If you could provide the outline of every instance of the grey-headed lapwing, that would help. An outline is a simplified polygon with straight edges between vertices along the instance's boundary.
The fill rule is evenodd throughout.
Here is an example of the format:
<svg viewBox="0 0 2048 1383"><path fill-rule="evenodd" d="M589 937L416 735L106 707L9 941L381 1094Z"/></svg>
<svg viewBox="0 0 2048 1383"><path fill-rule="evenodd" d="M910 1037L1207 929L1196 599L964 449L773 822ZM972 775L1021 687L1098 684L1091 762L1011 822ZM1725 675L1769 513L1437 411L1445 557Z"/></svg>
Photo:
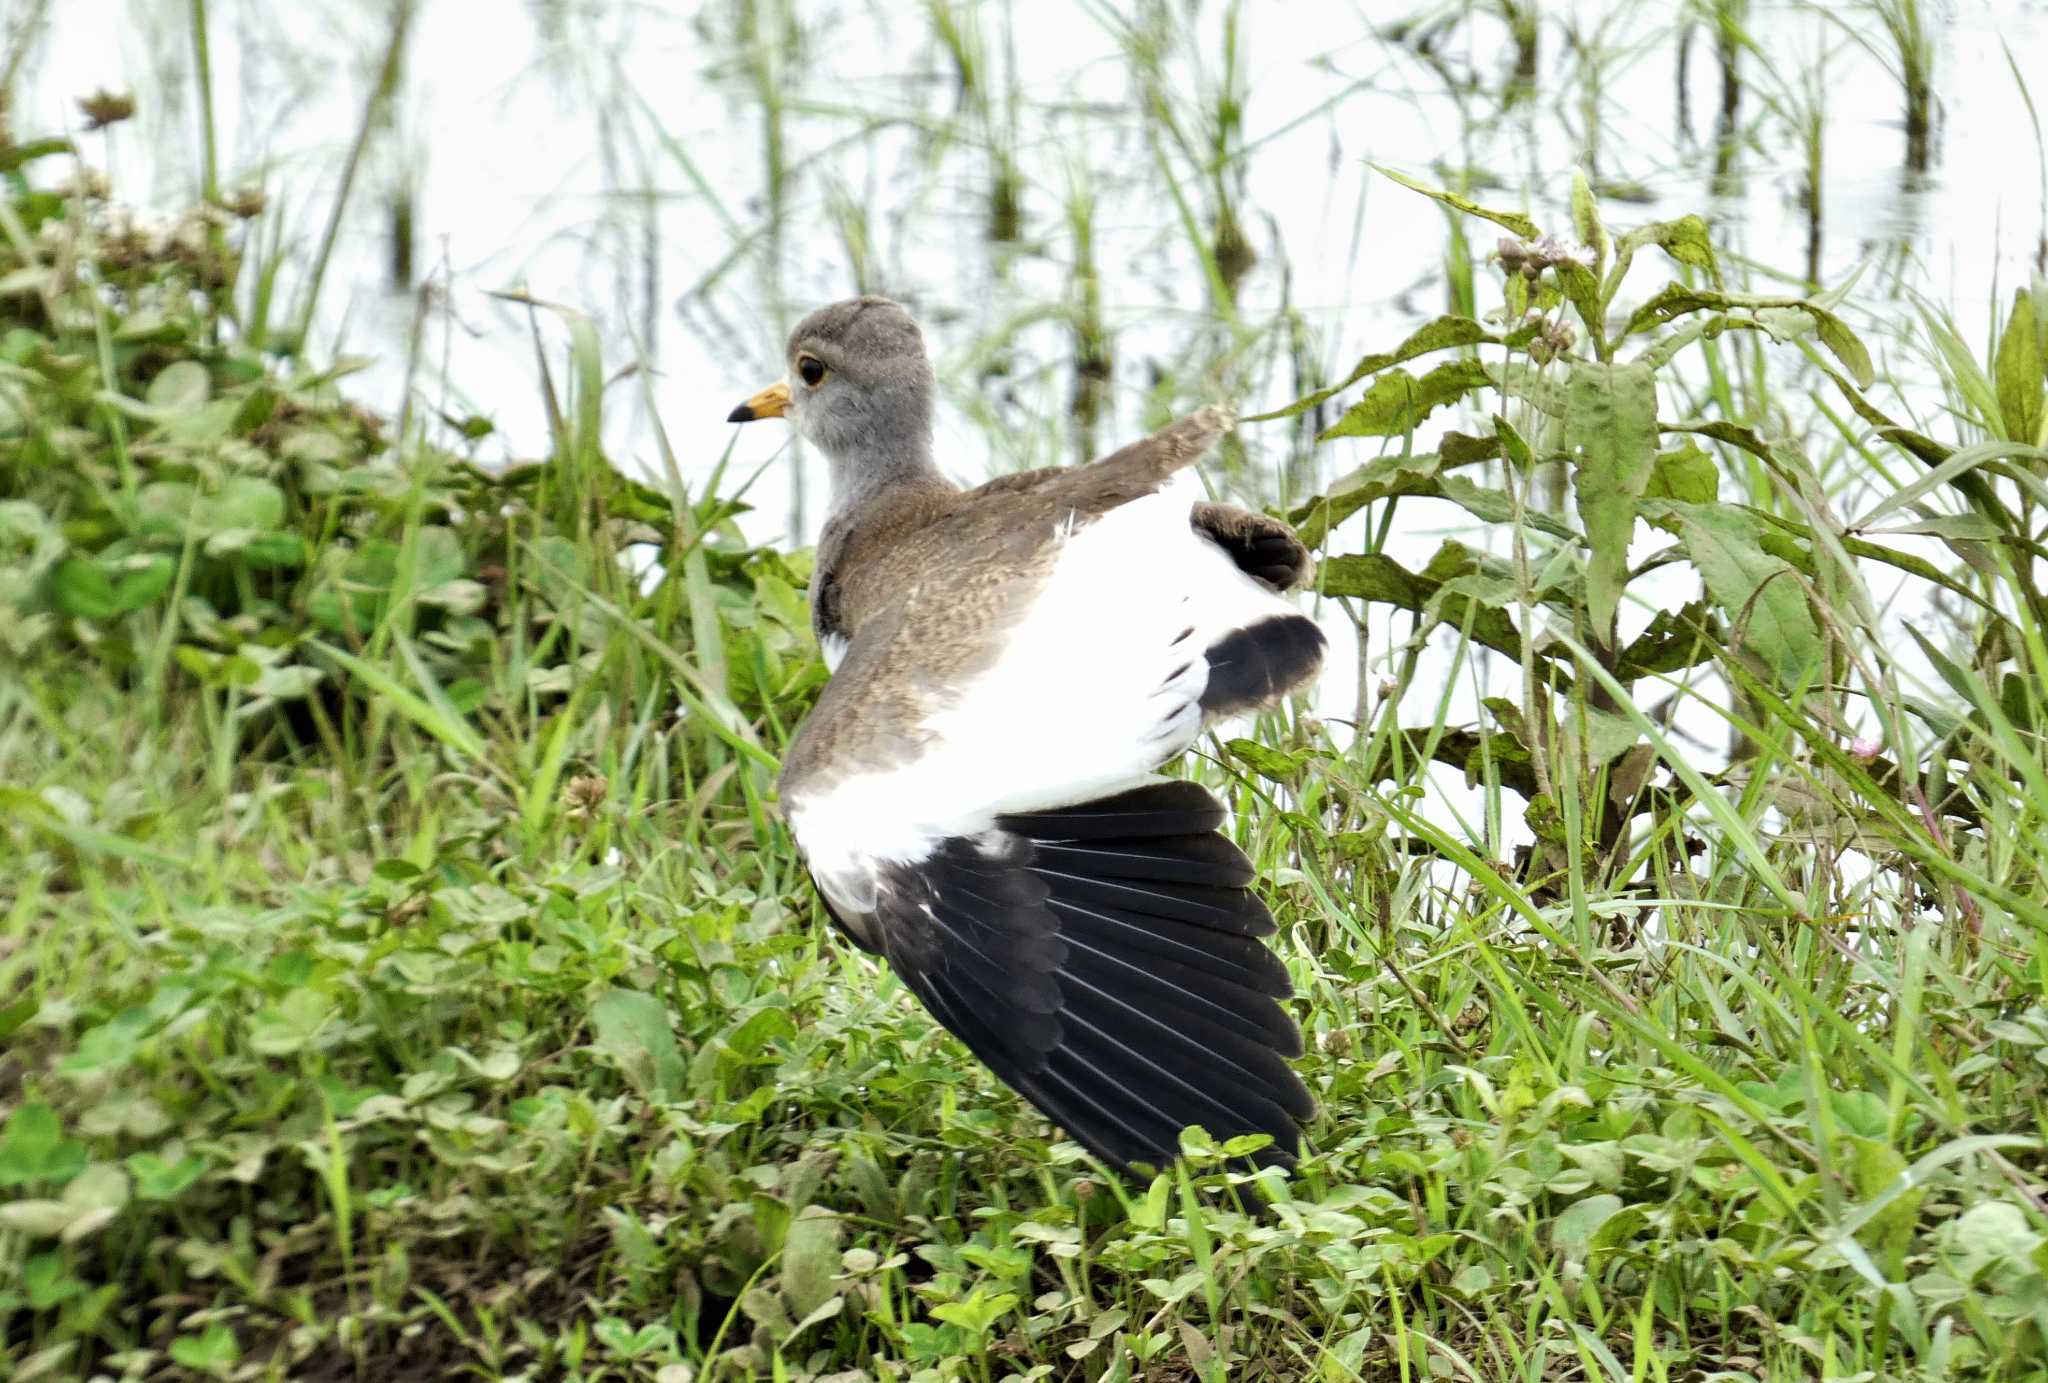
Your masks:
<svg viewBox="0 0 2048 1383"><path fill-rule="evenodd" d="M1279 1002L1292 991L1286 969L1261 940L1275 929L1246 856L1219 831L1226 811L1201 785L1157 776L1213 719L1270 705L1315 677L1326 646L1321 630L1280 594L1306 576L1310 558L1287 527L1263 516L1195 500L1175 481L1234 421L1224 408L1207 408L1087 466L1006 475L966 491L944 479L933 459L934 375L917 325L897 303L865 296L815 311L788 338L787 377L731 412L734 423L786 415L829 462L832 499L811 590L815 631L833 676L789 749L780 783L782 805L829 914L858 946L885 959L927 1009L1008 1084L1110 1165L1169 1164L1184 1126L1198 1123L1219 1139L1259 1131L1274 1138L1262 1161L1292 1162L1314 1101L1287 1061L1301 1053L1299 1032Z"/></svg>

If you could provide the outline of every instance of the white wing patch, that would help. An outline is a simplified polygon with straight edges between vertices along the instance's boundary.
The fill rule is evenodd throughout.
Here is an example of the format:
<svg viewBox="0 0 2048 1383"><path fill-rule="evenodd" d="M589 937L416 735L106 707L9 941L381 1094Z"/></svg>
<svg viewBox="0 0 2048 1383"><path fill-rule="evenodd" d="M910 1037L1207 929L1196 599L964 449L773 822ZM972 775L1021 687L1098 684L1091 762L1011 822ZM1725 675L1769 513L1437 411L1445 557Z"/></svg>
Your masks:
<svg viewBox="0 0 2048 1383"><path fill-rule="evenodd" d="M1055 537L1062 547L1045 587L1007 639L996 665L933 709L922 725L928 744L921 756L893 770L848 777L787 803L792 828L822 889L842 909L867 913L874 905L879 864L920 862L940 840L986 831L1000 813L1068 806L1134 785L1191 746L1203 727L1200 699L1210 675L1203 651L1229 632L1269 616L1297 613L1294 605L1242 573L1226 553L1191 527L1192 486L1181 484L1122 506L1077 531L1067 519Z"/></svg>
<svg viewBox="0 0 2048 1383"><path fill-rule="evenodd" d="M843 634L827 633L819 641L822 658L829 672L835 674L849 651L850 642Z"/></svg>

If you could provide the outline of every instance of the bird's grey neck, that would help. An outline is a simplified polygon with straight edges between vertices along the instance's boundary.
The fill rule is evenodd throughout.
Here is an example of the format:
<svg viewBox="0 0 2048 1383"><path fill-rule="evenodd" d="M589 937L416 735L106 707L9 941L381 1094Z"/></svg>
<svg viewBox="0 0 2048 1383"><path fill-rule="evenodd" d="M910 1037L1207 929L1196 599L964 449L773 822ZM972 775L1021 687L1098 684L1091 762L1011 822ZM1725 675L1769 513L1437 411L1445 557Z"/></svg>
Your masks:
<svg viewBox="0 0 2048 1383"><path fill-rule="evenodd" d="M831 512L834 517L850 515L887 491L906 484L919 487L944 486L944 481L932 460L929 438L879 452L827 453L831 490Z"/></svg>

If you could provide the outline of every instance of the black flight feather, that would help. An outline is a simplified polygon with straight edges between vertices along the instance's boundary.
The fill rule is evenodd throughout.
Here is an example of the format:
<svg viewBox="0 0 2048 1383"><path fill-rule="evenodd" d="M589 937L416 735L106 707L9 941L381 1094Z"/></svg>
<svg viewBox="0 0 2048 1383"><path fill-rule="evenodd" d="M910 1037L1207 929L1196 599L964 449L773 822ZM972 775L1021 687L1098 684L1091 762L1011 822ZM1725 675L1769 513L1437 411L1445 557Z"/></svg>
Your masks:
<svg viewBox="0 0 2048 1383"><path fill-rule="evenodd" d="M1291 1165L1315 1102L1287 1062L1302 1051L1299 1031L1278 1002L1291 991L1284 965L1256 939L1274 930L1269 912L1247 888L1255 873L1241 852L1217 831L1224 809L1204 788L1184 781L1160 781L1075 807L1003 815L988 833L942 841L924 860L885 866L875 912L859 920L913 993L993 1071L1096 1155L1119 1168L1172 1161L1182 1127L1198 1123L1219 1139L1261 1131L1275 1140L1256 1160Z"/></svg>

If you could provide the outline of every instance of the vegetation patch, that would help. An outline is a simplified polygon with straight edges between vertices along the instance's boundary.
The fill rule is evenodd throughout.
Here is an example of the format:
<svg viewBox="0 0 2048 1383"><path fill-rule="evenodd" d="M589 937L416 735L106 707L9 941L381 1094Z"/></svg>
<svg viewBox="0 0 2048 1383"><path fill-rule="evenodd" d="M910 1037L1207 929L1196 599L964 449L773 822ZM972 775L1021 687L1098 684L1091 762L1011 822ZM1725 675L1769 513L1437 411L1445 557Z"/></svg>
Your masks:
<svg viewBox="0 0 2048 1383"><path fill-rule="evenodd" d="M1303 717L1219 744L1198 770L1234 800L1239 838L1272 886L1321 1111L1299 1172L1243 1175L1196 1129L1183 1164L1146 1185L1108 1177L1005 1092L870 961L831 937L774 811L776 759L824 678L805 615L807 560L747 546L733 495L624 478L600 443L608 376L587 321L535 305L551 451L504 472L472 463L481 421L375 417L347 400L346 371L270 339L247 222L211 205L152 229L73 177L67 145L43 140L0 155L0 1364L14 1377L527 1377L698 1379L2039 1378L2048 1348L2048 899L2040 843L2048 826L2048 612L2039 590L2048 291L2021 289L1985 351L1947 350L1952 441L1889 414L1843 296L1748 294L1699 218L1610 229L1583 181L1563 226L1399 178L1495 230L1505 311L1444 316L1275 416L1324 417L1322 436L1388 438L1389 452L1288 514L1323 551L1319 598L1358 617L1398 610L1408 637L1343 739ZM1424 500L1457 505L1500 543L1447 542L1419 569L1382 550L1395 511ZM1774 357L1795 360L1827 391L1825 458L1752 388ZM1432 644L1496 672L1479 721L1458 725L1415 672ZM1463 773L1482 820L1446 822L1414 786L1432 762ZM1897 583L1940 595L1945 620L1904 629L1884 608ZM1888 480L1878 503L1842 513L1831 473ZM1718 714L1728 752L1687 739L1677 709ZM1908 640L1944 684L1931 695L1897 671ZM1249 267L1217 228L1218 300ZM1443 409L1459 429L1419 452L1415 429Z"/></svg>

